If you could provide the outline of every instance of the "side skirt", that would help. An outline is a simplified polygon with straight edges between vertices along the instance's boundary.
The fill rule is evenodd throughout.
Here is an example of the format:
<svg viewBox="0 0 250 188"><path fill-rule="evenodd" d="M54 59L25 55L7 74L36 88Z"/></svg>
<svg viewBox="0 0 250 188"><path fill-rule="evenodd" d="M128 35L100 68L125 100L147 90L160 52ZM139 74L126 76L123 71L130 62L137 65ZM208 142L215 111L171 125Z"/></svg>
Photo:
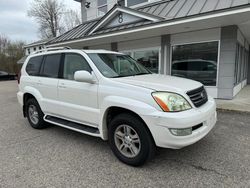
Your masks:
<svg viewBox="0 0 250 188"><path fill-rule="evenodd" d="M45 115L44 117L44 121L45 121L52 124L65 128L78 132L85 134L92 135L90 136L100 137L100 133L98 128L91 127L83 124L78 123L71 121L56 117L48 115Z"/></svg>

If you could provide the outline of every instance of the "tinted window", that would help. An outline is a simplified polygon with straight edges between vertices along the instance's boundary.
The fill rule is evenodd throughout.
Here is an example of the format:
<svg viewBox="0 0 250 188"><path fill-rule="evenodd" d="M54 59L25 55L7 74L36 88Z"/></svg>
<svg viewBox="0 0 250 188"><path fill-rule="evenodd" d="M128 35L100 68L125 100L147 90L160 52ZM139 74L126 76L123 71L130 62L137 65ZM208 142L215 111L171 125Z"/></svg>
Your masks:
<svg viewBox="0 0 250 188"><path fill-rule="evenodd" d="M45 57L45 60L43 66L42 76L54 78L58 78L60 64L61 54L52 54L54 55L49 55Z"/></svg>
<svg viewBox="0 0 250 188"><path fill-rule="evenodd" d="M88 63L81 55L75 54L65 54L64 67L63 78L71 80L74 80L74 75L76 71L84 70L90 72L91 72L91 69Z"/></svg>
<svg viewBox="0 0 250 188"><path fill-rule="evenodd" d="M40 67L42 62L43 56L38 56L34 57L30 58L30 59L26 67L26 71L29 75L33 76L37 76L39 75Z"/></svg>

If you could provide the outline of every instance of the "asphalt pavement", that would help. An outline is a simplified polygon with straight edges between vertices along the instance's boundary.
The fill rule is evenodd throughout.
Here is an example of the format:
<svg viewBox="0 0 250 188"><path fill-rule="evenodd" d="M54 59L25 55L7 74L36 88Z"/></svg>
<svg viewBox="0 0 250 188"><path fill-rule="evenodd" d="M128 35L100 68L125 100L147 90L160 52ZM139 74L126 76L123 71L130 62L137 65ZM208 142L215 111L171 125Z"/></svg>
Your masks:
<svg viewBox="0 0 250 188"><path fill-rule="evenodd" d="M55 126L52 126L44 130L38 130L32 129L22 115L22 111L16 99L17 83L12 81L0 82L0 188L55 187L65 188L90 187L191 187L250 187L250 115L246 113L228 112L218 112L218 124L204 139L193 145L179 150L163 149L159 149L154 159L143 167L137 168L128 166L118 161L111 151L107 142L102 141L101 139L88 136Z"/></svg>

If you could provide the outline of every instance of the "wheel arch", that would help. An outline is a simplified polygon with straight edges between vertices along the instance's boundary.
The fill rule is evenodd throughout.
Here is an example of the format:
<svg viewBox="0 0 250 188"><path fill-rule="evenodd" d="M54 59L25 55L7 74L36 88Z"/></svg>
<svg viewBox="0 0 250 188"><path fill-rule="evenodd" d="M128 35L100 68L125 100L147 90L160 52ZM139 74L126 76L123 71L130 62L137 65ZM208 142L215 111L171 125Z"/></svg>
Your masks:
<svg viewBox="0 0 250 188"><path fill-rule="evenodd" d="M34 98L38 103L41 108L42 108L40 101L42 97L41 96L39 92L39 91L34 88L30 87L26 87L23 95L23 113L25 118L27 114L26 113L26 105L27 101L31 98Z"/></svg>
<svg viewBox="0 0 250 188"><path fill-rule="evenodd" d="M136 112L127 108L119 106L109 106L105 111L102 120L102 135L104 140L108 140L108 134L109 124L112 120L115 117L120 114L125 113L129 114L139 119L143 122L145 127L148 131L151 137L155 144L155 141L151 132L149 128L146 123L140 115Z"/></svg>

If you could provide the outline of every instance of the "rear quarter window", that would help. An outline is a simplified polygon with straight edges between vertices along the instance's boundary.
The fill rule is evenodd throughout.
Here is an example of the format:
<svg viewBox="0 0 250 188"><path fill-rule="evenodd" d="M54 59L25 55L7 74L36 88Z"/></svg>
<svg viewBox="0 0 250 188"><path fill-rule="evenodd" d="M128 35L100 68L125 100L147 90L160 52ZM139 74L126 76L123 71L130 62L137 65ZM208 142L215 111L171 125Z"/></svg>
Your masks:
<svg viewBox="0 0 250 188"><path fill-rule="evenodd" d="M43 57L44 56L38 56L34 57L30 58L30 59L27 64L26 69L26 73L27 71L28 75L33 76L38 76L39 74L40 68L42 63Z"/></svg>
<svg viewBox="0 0 250 188"><path fill-rule="evenodd" d="M41 72L41 76L52 78L58 78L59 76L60 63L61 59L61 54L53 54L51 55L46 55L45 58L43 65L42 71Z"/></svg>

